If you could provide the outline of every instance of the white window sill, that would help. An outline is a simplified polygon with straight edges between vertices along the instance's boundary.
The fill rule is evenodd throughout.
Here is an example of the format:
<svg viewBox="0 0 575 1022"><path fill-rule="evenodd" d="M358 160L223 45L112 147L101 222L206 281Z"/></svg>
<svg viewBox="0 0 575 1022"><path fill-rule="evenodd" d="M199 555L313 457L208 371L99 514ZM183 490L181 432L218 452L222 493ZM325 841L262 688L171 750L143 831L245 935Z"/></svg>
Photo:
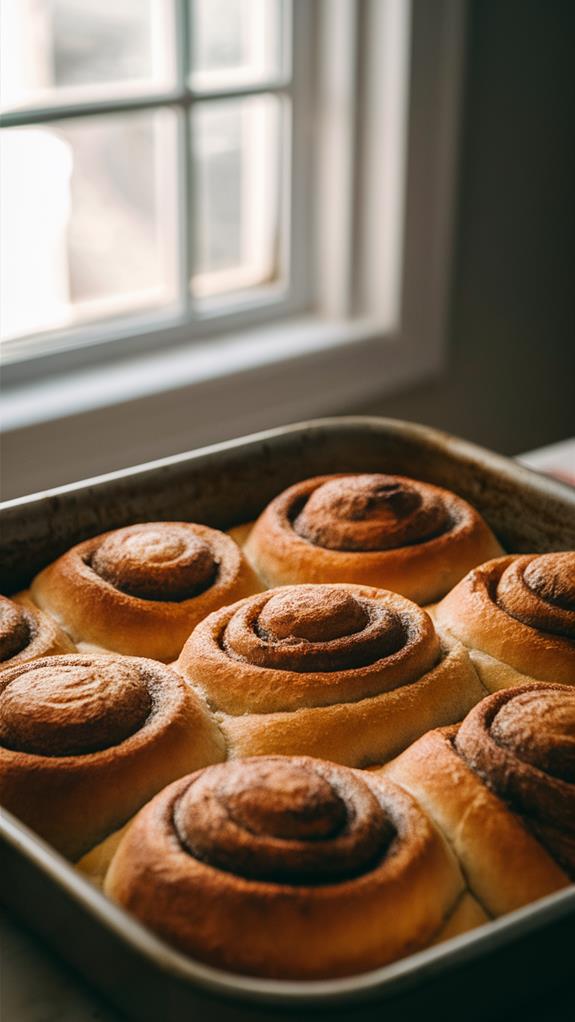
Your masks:
<svg viewBox="0 0 575 1022"><path fill-rule="evenodd" d="M247 334L142 356L14 387L5 391L2 402L2 500L12 498L264 429L323 415L349 411L366 401L435 374L441 367L440 351L432 344L425 356L403 336L397 339L369 321L330 322L311 318L264 328Z"/></svg>
<svg viewBox="0 0 575 1022"><path fill-rule="evenodd" d="M293 419L319 413L338 405L345 406L395 388L406 380L428 376L433 367L425 364L406 367L404 359L397 358L397 343L382 331L381 325L365 320L334 322L308 317L227 337L165 350L16 386L4 391L2 403L2 430L8 432L151 397L173 391L175 401L179 392L186 391L186 403L194 396L201 401L200 387L209 381L211 398L217 398L218 382L224 388L229 402L229 382L236 381L237 393L232 405L226 404L226 412L232 419L251 412L259 419L287 401L293 411ZM266 390L262 393L260 386L264 378Z"/></svg>

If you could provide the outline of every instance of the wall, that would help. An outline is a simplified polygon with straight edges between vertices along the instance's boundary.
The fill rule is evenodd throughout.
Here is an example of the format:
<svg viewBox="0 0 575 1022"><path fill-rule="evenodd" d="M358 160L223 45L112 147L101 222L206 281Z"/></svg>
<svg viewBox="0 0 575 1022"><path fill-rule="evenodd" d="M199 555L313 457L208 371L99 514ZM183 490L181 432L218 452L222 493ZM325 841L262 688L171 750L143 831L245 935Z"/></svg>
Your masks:
<svg viewBox="0 0 575 1022"><path fill-rule="evenodd" d="M450 333L450 366L444 379L391 399L373 403L361 410L412 419L444 428L507 453L516 453L575 434L575 2L567 0L472 0L469 8L468 49Z"/></svg>

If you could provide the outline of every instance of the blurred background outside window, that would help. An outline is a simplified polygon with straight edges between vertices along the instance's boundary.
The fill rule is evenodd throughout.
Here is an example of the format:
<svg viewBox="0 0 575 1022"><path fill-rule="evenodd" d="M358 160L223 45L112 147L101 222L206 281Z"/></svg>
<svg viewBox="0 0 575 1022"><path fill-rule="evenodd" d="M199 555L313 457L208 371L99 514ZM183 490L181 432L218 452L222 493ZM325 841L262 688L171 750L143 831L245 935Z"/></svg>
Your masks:
<svg viewBox="0 0 575 1022"><path fill-rule="evenodd" d="M15 0L2 0L1 100L7 126L2 133L2 185L1 336L4 341L129 314L187 307L193 302L275 284L289 287L282 209L287 193L291 74L288 64L291 5L285 0Z"/></svg>

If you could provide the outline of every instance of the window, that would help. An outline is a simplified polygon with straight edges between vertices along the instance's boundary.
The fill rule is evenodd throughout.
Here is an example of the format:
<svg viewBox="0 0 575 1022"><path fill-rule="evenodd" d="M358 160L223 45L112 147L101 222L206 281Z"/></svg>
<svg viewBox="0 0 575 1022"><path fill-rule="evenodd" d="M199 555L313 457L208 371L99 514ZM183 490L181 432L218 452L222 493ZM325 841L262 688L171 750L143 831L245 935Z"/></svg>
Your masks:
<svg viewBox="0 0 575 1022"><path fill-rule="evenodd" d="M29 492L65 479L41 453L49 443L64 449L67 480L282 423L343 410L438 373L444 362L465 5L457 0L123 0L2 0L4 89L0 160L4 181L2 274L4 459L13 474L12 492ZM90 415L89 437L81 433Z"/></svg>
<svg viewBox="0 0 575 1022"><path fill-rule="evenodd" d="M295 250L307 247L294 234L289 202L298 202L302 183L292 123L300 114L293 77L292 42L297 31L299 76L305 79L311 5L271 0L3 0L2 96L3 100L2 167L5 254L1 272L2 339L16 356L26 337L42 335L43 347L58 346L57 332L72 328L79 344L84 338L81 326L138 314L186 325L197 335L202 318L237 308L269 306L275 312L305 304L305 295L297 294L291 262Z"/></svg>

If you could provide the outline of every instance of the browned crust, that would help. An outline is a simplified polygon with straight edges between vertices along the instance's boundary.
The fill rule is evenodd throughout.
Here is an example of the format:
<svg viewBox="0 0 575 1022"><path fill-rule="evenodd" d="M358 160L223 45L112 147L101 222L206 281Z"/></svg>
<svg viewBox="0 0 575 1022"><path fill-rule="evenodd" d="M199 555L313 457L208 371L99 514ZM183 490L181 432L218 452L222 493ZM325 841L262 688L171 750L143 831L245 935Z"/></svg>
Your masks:
<svg viewBox="0 0 575 1022"><path fill-rule="evenodd" d="M23 611L28 621L30 633L30 638L24 647L8 659L0 662L0 671L18 663L43 657L76 652L76 647L69 637L48 614L42 612L28 601L18 599L17 603L23 607Z"/></svg>
<svg viewBox="0 0 575 1022"><path fill-rule="evenodd" d="M572 687L543 683L533 683L493 693L472 709L460 726L455 741L456 750L469 766L509 807L523 818L531 832L570 876L575 880L575 692Z"/></svg>
<svg viewBox="0 0 575 1022"><path fill-rule="evenodd" d="M459 721L485 694L464 648L457 643L443 645L440 662L416 681L356 702L340 702L330 706L305 707L289 713L231 714L220 713L216 715L226 739L229 757L277 754L315 755L354 767L362 767L375 762L381 763L396 755L424 732L439 725Z"/></svg>
<svg viewBox="0 0 575 1022"><path fill-rule="evenodd" d="M182 651L177 668L192 685L200 690L219 720L231 756L282 754L313 754L357 767L391 757L429 728L459 720L486 694L464 648L458 641L437 639L427 613L399 595L371 588L340 584L332 588L363 596L410 618L417 639L410 648L357 669L310 673L261 667L230 657L221 639L227 624L247 603L262 605L283 590L271 591L215 613L199 625ZM297 587L303 593L315 586Z"/></svg>
<svg viewBox="0 0 575 1022"><path fill-rule="evenodd" d="M489 913L496 916L506 913L566 886L569 878L526 828L523 823L482 781L457 754L452 743L458 727L436 729L425 735L393 761L372 776L385 776L401 786L413 795L443 832L459 859L470 890Z"/></svg>
<svg viewBox="0 0 575 1022"><path fill-rule="evenodd" d="M85 562L111 533L105 533L75 546L42 571L31 583L30 594L36 604L53 615L77 643L81 642L128 655L139 655L167 662L176 658L190 633L198 622L217 608L261 590L262 586L235 543L223 533L205 526L188 523L170 523L185 526L210 545L219 563L218 575L214 583L193 598L176 601L163 601L139 598L121 591L101 577Z"/></svg>
<svg viewBox="0 0 575 1022"><path fill-rule="evenodd" d="M497 604L493 596L496 585L507 567L518 560L518 556L508 556L489 561L474 569L434 608L434 618L440 628L446 629L472 650L477 650L495 660L494 664L481 657L478 663L483 682L491 691L508 686L506 667L512 668L520 676L513 681L539 681L575 685L575 642L569 638L536 629L511 616Z"/></svg>
<svg viewBox="0 0 575 1022"><path fill-rule="evenodd" d="M328 671L304 671L258 666L229 655L225 645L226 631L230 623L252 607L258 615L276 595L284 592L283 588L268 591L221 609L208 617L196 628L181 652L177 669L204 692L210 704L216 709L235 714L250 712L287 711L345 701L356 701L412 682L434 667L439 659L439 644L431 620L423 610L397 594L368 587L336 583L329 590L341 591L374 603L395 613L408 623L409 634L406 643L396 652L359 667ZM302 585L293 591L304 599L307 592L317 589L312 585Z"/></svg>
<svg viewBox="0 0 575 1022"><path fill-rule="evenodd" d="M138 658L121 658L142 671L151 673L156 681L154 709L142 727L120 744L91 753L59 756L41 755L0 747L0 802L69 858L76 859L124 823L156 792L175 778L198 767L221 760L225 757L224 739L201 701L174 672L158 663ZM24 672L32 672L46 664L109 661L109 656L88 658L79 655L37 660L2 672L0 685L3 690Z"/></svg>
<svg viewBox="0 0 575 1022"><path fill-rule="evenodd" d="M448 918L463 890L461 875L445 843L413 801L393 785L370 780L361 775L383 805L399 832L388 853L369 871L358 877L333 884L303 886L246 879L201 862L181 846L172 826L175 807L190 783L190 777L171 785L140 813L121 842L106 878L105 891L176 947L210 964L244 973L280 978L316 978L342 976L371 969L425 946Z"/></svg>
<svg viewBox="0 0 575 1022"><path fill-rule="evenodd" d="M363 552L334 550L315 545L302 538L292 528L289 515L292 504L325 483L340 476L321 476L292 486L273 500L262 513L247 537L244 550L254 569L269 587L306 582L319 583L347 582L379 587L395 591L423 605L443 597L473 566L502 553L501 547L480 514L464 500L451 492L429 484L421 484L440 497L447 507L455 522L452 528L430 540L395 549ZM234 534L243 539L243 532L235 530Z"/></svg>

